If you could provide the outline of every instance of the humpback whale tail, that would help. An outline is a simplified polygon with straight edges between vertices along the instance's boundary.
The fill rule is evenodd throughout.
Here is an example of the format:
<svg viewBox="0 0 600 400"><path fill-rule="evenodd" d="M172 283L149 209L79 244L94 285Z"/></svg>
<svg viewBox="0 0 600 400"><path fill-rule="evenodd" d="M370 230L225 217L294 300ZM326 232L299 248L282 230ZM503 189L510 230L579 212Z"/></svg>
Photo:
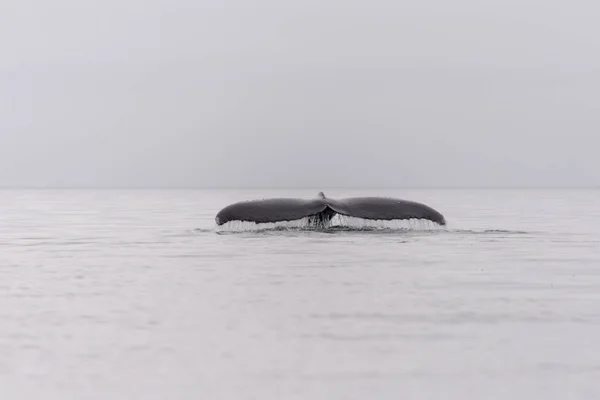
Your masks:
<svg viewBox="0 0 600 400"><path fill-rule="evenodd" d="M317 197L309 200L288 198L278 198L240 202L232 204L222 209L216 216L215 220L218 225L222 225L230 221L242 221L260 223L268 223L298 220L308 217L310 225L320 228L329 226L331 219L337 214L346 216L372 220L392 220L423 219L431 221L444 226L446 221L443 215L434 209L426 205L412 201L380 197L358 197L335 200L326 197L323 192L319 192Z"/></svg>

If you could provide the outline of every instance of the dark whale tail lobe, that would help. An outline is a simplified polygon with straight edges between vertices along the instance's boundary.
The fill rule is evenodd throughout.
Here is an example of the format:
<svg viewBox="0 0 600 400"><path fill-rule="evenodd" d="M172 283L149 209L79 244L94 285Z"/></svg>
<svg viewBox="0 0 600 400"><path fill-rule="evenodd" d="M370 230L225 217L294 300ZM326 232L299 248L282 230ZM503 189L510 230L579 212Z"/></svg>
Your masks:
<svg viewBox="0 0 600 400"><path fill-rule="evenodd" d="M222 225L230 221L240 221L260 223L269 223L299 220L308 217L315 216L324 211L327 207L324 195L310 200L286 198L278 198L238 202L230 205L222 209L217 215L215 219L218 225Z"/></svg>
<svg viewBox="0 0 600 400"><path fill-rule="evenodd" d="M430 207L420 203L389 198L373 197L360 197L337 200L327 198L323 192L319 192L316 198L310 200L283 198L248 201L231 204L220 211L215 218L217 225L222 225L230 221L242 221L258 223L268 223L299 220L308 217L310 226L327 227L332 218L337 214L353 217L372 220L392 220L423 219L431 221L443 226L447 222L442 214Z"/></svg>
<svg viewBox="0 0 600 400"><path fill-rule="evenodd" d="M346 216L372 220L395 220L422 219L431 221L443 226L446 225L446 220L442 214L429 206L419 203L411 201L379 197L357 197L338 200L329 199L328 205L337 213Z"/></svg>

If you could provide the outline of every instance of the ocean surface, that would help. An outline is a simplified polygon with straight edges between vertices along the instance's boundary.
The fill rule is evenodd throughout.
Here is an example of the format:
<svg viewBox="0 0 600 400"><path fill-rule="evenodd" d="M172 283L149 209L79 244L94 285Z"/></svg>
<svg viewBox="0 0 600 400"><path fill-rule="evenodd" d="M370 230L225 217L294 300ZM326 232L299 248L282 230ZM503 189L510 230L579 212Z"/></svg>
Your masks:
<svg viewBox="0 0 600 400"><path fill-rule="evenodd" d="M302 399L321 400L354 399L600 399L600 190L327 190L305 190L0 190L0 399L86 400L157 399ZM359 195L386 195L423 202L443 212L449 225L442 229L416 223L401 228L333 229L323 232L295 229L234 232L215 228L214 217L218 210L234 201L267 197L313 197L320 191L332 198Z"/></svg>

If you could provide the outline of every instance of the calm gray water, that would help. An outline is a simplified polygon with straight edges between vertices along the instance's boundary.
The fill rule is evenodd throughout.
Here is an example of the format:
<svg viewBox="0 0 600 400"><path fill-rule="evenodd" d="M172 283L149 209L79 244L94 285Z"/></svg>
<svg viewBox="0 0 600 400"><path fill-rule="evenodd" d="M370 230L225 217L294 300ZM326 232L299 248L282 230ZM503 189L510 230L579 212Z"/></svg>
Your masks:
<svg viewBox="0 0 600 400"><path fill-rule="evenodd" d="M0 391L2 399L402 399L600 399L600 191L488 190L360 191L326 190L327 196L388 195L424 202L442 211L450 223L446 230L380 231L288 231L215 233L214 214L222 207L236 200L276 196L315 196L315 191L109 191L0 191Z"/></svg>

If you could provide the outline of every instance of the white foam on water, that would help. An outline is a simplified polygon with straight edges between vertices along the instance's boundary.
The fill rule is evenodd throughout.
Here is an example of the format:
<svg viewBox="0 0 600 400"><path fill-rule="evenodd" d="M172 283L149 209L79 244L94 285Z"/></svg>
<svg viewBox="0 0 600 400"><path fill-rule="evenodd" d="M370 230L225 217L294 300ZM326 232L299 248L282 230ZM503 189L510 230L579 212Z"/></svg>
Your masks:
<svg viewBox="0 0 600 400"><path fill-rule="evenodd" d="M332 218L329 228L337 228L344 227L353 230L377 230L422 231L443 230L445 227L432 221L421 219L391 220L372 220L340 215L338 214ZM246 221L230 221L216 228L217 232L244 232L274 230L322 230L311 225L308 217L292 221L284 221L273 223L258 223Z"/></svg>

